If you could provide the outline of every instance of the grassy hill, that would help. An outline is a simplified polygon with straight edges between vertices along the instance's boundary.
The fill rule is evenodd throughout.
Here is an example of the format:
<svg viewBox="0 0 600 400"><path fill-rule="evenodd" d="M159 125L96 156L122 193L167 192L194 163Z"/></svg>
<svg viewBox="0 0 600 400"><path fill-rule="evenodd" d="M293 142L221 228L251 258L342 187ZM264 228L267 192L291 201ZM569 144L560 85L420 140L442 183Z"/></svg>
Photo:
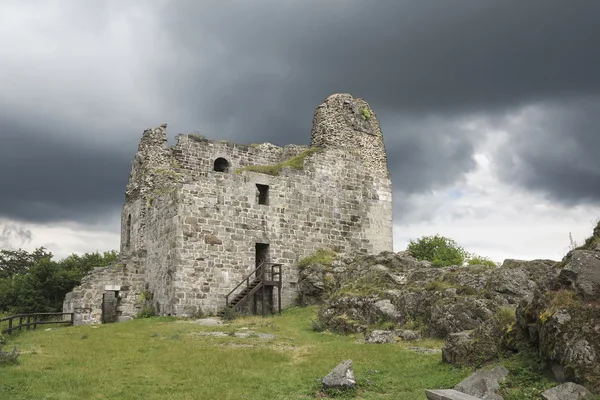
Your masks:
<svg viewBox="0 0 600 400"><path fill-rule="evenodd" d="M56 328L26 332L9 339L8 347L15 345L22 351L18 365L0 367L0 399L120 399L124 400L185 399L314 399L320 390L320 379L344 359L353 359L358 386L355 399L425 399L424 388L450 388L471 373L466 369L458 369L442 363L440 354L416 353L406 347L413 346L440 348L442 341L425 340L417 343L375 345L362 343L361 336L340 336L325 332L313 332L310 320L316 317L316 307L286 309L281 316L243 318L221 326L203 326L190 320L185 321L168 318L141 319L117 324ZM207 336L207 332L224 332L224 336Z"/></svg>

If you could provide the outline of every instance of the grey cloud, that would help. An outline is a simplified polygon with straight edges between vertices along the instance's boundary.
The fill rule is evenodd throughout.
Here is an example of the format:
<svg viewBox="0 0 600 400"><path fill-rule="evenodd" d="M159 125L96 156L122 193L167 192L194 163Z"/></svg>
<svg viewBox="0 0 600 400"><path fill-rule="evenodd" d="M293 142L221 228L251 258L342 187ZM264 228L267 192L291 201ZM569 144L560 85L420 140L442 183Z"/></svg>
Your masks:
<svg viewBox="0 0 600 400"><path fill-rule="evenodd" d="M33 235L31 231L27 229L21 224L9 221L0 221L0 248L5 249L10 249L17 248L31 242L33 238Z"/></svg>
<svg viewBox="0 0 600 400"><path fill-rule="evenodd" d="M600 204L600 159L597 154L600 147L600 97L594 100L566 102L548 102L526 108L521 115L513 117L512 121L507 121L504 127L510 133L508 142L496 152L494 167L497 175L505 181L527 190L533 190L545 194L554 201L570 206L587 203Z"/></svg>
<svg viewBox="0 0 600 400"><path fill-rule="evenodd" d="M79 142L69 142L58 140L62 126L47 126L43 131L38 131L35 124L24 121L18 121L6 126L7 136L2 138L11 145L0 147L0 186L4 188L0 201L0 216L27 222L78 221L93 224L100 223L107 214L115 212L124 199L124 190L131 160L130 153L118 148L95 146ZM102 130L87 129L88 134L102 135ZM134 150L136 145L132 143L130 150Z"/></svg>
<svg viewBox="0 0 600 400"><path fill-rule="evenodd" d="M0 90L9 89L11 95L0 102L6 113L0 113L0 123L4 146L0 148L0 185L8 191L0 197L0 215L21 220L46 222L57 221L98 222L104 215L119 212L130 164L143 129L168 122L169 137L196 130L210 138L234 140L239 142L308 143L314 108L331 93L348 92L366 99L377 113L383 127L396 196L396 217L402 219L415 205L406 200L412 194L424 193L455 183L475 167L471 156L482 135L464 128L464 120L475 116L492 120L533 102L578 99L600 92L599 55L595 38L600 37L596 16L600 14L600 2L547 0L483 2L476 0L456 0L443 6L438 2L383 0L375 2L352 0L322 2L314 0L245 2L180 0L152 2L78 2L60 10L60 20L46 21L44 37L70 51L62 55L31 49L34 59L9 59L13 80L0 81ZM542 182L549 164L535 158L535 145L521 145L514 154L531 162L524 179L514 178L525 170L512 167L509 178L547 190L551 182ZM5 47L22 46L27 50L31 43L7 42ZM583 141L575 145L579 149L591 147ZM585 193L585 188L572 188L573 193ZM119 29L127 35L117 40ZM555 118L569 118L559 113Z"/></svg>
<svg viewBox="0 0 600 400"><path fill-rule="evenodd" d="M206 96L210 114L219 115L228 110L223 103L238 104L253 99L254 108L268 107L279 100L297 102L300 98L315 101L330 92L351 91L381 105L382 109L425 112L489 111L495 108L509 108L545 97L577 95L598 92L600 79L596 73L600 58L595 39L600 33L596 18L600 13L600 3L591 2L537 1L482 2L474 0L457 0L444 7L437 2L411 1L379 1L373 4L360 1L331 2L303 0L287 2L263 1L257 6L253 3L220 2L218 7L193 1L177 2L178 6L165 10L164 22L176 54L187 52L183 62L169 64L175 79L172 96L187 101Z"/></svg>

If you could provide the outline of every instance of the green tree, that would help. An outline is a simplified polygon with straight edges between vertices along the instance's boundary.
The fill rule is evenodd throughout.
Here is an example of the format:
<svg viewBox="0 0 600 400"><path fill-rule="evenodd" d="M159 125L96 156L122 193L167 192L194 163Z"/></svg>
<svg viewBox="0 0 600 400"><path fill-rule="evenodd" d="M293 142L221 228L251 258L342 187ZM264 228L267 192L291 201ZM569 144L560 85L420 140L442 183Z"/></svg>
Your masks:
<svg viewBox="0 0 600 400"><path fill-rule="evenodd" d="M40 247L31 253L21 249L17 250L0 250L0 278L7 278L16 275L21 275L26 274L28 270L40 260L46 257L52 257L52 253L48 253L44 247Z"/></svg>
<svg viewBox="0 0 600 400"><path fill-rule="evenodd" d="M86 253L81 256L74 254L59 261L53 261L51 253L46 252L44 248L40 248L31 253L22 250L0 252L0 267L0 306L0 312L23 313L61 311L65 295L81 283L81 279L94 268L110 265L117 259L118 253L114 251L99 253Z"/></svg>
<svg viewBox="0 0 600 400"><path fill-rule="evenodd" d="M415 258L420 261L425 260L431 262L433 266L439 267L455 265L463 265L469 257L469 254L453 240L436 234L435 236L424 236L416 240L409 240L409 244L407 250L411 252Z"/></svg>

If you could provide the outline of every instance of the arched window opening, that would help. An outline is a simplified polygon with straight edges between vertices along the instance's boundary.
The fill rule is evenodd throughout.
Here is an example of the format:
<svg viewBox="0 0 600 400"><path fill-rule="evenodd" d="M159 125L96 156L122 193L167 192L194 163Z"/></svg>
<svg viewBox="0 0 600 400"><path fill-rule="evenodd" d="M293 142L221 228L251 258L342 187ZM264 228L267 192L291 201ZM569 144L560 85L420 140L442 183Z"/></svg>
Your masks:
<svg viewBox="0 0 600 400"><path fill-rule="evenodd" d="M217 158L214 162L214 171L221 172L228 172L229 170L229 163L226 159L222 158Z"/></svg>
<svg viewBox="0 0 600 400"><path fill-rule="evenodd" d="M131 214L128 215L127 224L126 243L126 247L128 247L130 246L131 236Z"/></svg>

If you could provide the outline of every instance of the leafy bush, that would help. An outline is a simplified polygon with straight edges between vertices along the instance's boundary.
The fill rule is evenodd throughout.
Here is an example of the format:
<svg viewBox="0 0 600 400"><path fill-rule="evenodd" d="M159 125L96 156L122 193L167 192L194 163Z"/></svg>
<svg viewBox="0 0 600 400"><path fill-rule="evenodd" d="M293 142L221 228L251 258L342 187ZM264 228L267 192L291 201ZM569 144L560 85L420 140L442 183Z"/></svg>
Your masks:
<svg viewBox="0 0 600 400"><path fill-rule="evenodd" d="M463 265L470 255L453 240L436 234L435 236L425 236L415 241L411 239L407 248L417 260L421 261L425 260L431 262L433 266L439 267L455 265Z"/></svg>
<svg viewBox="0 0 600 400"><path fill-rule="evenodd" d="M21 352L17 349L16 345L11 352L2 351L2 345L0 345L0 365L15 364L19 363L18 362L17 360Z"/></svg>
<svg viewBox="0 0 600 400"><path fill-rule="evenodd" d="M479 256L475 255L470 255L468 260L467 261L467 265L482 265L492 267L497 267L498 265L499 264L486 257Z"/></svg>
<svg viewBox="0 0 600 400"><path fill-rule="evenodd" d="M412 254L416 258L420 261L426 260L431 262L434 267L473 265L482 265L496 268L499 264L486 257L481 256L467 252L464 248L460 246L453 240L436 234L435 236L424 236L415 241L411 239L407 248Z"/></svg>
<svg viewBox="0 0 600 400"><path fill-rule="evenodd" d="M157 315L154 307L151 303L150 305L144 305L141 311L137 314L137 318L149 318L153 317Z"/></svg>
<svg viewBox="0 0 600 400"><path fill-rule="evenodd" d="M311 319L311 327L314 332L322 332L326 330L327 328L327 326L319 319Z"/></svg>
<svg viewBox="0 0 600 400"><path fill-rule="evenodd" d="M226 321L232 321L238 317L240 313L233 308L231 307L226 307L222 310L221 317L222 319Z"/></svg>

